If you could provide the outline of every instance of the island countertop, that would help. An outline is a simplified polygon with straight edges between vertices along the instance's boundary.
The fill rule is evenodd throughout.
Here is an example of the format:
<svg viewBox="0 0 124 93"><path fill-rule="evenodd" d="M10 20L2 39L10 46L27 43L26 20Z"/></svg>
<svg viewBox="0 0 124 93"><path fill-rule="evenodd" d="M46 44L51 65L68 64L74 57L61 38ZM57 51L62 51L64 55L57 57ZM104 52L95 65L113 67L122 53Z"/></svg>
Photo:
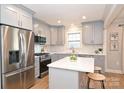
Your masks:
<svg viewBox="0 0 124 93"><path fill-rule="evenodd" d="M70 70L82 72L92 72L93 74L94 70L94 58L89 58L81 57L77 57L77 58L76 62L71 61L69 57L65 57L65 58L59 60L47 65L48 67L60 69Z"/></svg>

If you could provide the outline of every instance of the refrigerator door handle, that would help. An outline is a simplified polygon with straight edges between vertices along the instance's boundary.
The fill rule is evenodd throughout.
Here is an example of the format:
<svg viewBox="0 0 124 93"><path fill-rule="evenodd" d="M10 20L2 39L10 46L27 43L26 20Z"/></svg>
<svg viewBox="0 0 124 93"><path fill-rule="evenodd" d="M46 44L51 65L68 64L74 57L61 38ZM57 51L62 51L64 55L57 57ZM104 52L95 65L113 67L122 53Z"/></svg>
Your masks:
<svg viewBox="0 0 124 93"><path fill-rule="evenodd" d="M13 76L14 75L20 73L20 70L16 70L18 71L13 71L13 72L5 74L5 77Z"/></svg>
<svg viewBox="0 0 124 93"><path fill-rule="evenodd" d="M23 46L23 55L24 56L23 59L24 57L23 61L24 59L23 64L26 68L26 62L27 62L26 58L27 60L26 53L26 43L24 35L24 32L22 36Z"/></svg>
<svg viewBox="0 0 124 93"><path fill-rule="evenodd" d="M34 68L34 66L28 66L30 67L26 67L22 69L21 68L21 72L27 71L28 70L32 68Z"/></svg>
<svg viewBox="0 0 124 93"><path fill-rule="evenodd" d="M22 34L20 32L20 38L21 50L20 63L21 67L22 66L23 56L23 49L22 38Z"/></svg>

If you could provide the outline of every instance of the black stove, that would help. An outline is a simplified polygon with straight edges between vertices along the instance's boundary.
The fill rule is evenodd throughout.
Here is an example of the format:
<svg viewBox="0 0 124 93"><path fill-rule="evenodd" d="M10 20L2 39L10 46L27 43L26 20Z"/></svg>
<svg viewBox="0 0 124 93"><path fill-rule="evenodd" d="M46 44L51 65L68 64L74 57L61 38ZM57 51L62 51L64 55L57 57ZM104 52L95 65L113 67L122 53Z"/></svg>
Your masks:
<svg viewBox="0 0 124 93"><path fill-rule="evenodd" d="M39 56L39 60L40 64L39 62L40 66L39 64L40 72L39 77L40 79L43 75L44 77L44 73L45 75L48 71L48 69L47 65L51 63L51 57L49 53L35 53L35 56Z"/></svg>

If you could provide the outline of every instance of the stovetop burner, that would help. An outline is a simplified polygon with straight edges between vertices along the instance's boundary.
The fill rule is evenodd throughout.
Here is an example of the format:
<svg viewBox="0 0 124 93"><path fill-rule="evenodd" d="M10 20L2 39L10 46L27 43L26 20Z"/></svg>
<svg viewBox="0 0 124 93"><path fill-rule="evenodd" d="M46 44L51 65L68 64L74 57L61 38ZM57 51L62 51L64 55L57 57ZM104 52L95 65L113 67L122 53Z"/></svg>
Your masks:
<svg viewBox="0 0 124 93"><path fill-rule="evenodd" d="M34 53L35 56L40 56L45 55L49 55L51 53Z"/></svg>

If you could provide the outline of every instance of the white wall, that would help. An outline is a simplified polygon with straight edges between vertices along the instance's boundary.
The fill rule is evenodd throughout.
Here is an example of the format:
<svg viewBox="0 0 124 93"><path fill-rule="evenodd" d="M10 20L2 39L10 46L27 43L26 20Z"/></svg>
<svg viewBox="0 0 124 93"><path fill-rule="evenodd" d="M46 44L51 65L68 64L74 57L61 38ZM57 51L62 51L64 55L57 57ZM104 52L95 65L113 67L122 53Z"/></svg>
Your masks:
<svg viewBox="0 0 124 93"><path fill-rule="evenodd" d="M50 51L53 52L70 52L72 51L68 48L67 37L67 33L71 31L72 32L73 30L73 32L77 31L81 33L81 48L77 49L76 52L79 53L79 52L84 53L95 53L93 52L99 48L103 48L103 45L89 45L83 44L82 37L82 29L81 25L76 26L78 25L75 26L71 27L73 26L67 27L66 26L65 35L65 45L61 46L50 46ZM73 29L72 30L72 28L73 28Z"/></svg>
<svg viewBox="0 0 124 93"><path fill-rule="evenodd" d="M33 30L35 34L35 35L42 36L46 37L47 39L47 45L50 41L50 32L49 34L50 29L49 25L43 21L39 20L35 18L34 18L33 22L34 20L34 30ZM41 48L44 46L37 44L35 44L35 53L40 53L41 52ZM48 45L48 51L50 49Z"/></svg>
<svg viewBox="0 0 124 93"><path fill-rule="evenodd" d="M107 60L106 69L108 72L121 73L122 69L122 35L123 37L122 31L122 27L117 26L120 24L116 23L113 23L107 30ZM119 50L117 51L111 51L110 44L111 44L110 40L110 36L111 32L118 32L119 34L119 43L118 41L119 46Z"/></svg>
<svg viewBox="0 0 124 93"><path fill-rule="evenodd" d="M43 21L39 20L35 18L34 18L33 22L34 20L34 31L35 35L45 36L46 32L50 30L49 25Z"/></svg>

